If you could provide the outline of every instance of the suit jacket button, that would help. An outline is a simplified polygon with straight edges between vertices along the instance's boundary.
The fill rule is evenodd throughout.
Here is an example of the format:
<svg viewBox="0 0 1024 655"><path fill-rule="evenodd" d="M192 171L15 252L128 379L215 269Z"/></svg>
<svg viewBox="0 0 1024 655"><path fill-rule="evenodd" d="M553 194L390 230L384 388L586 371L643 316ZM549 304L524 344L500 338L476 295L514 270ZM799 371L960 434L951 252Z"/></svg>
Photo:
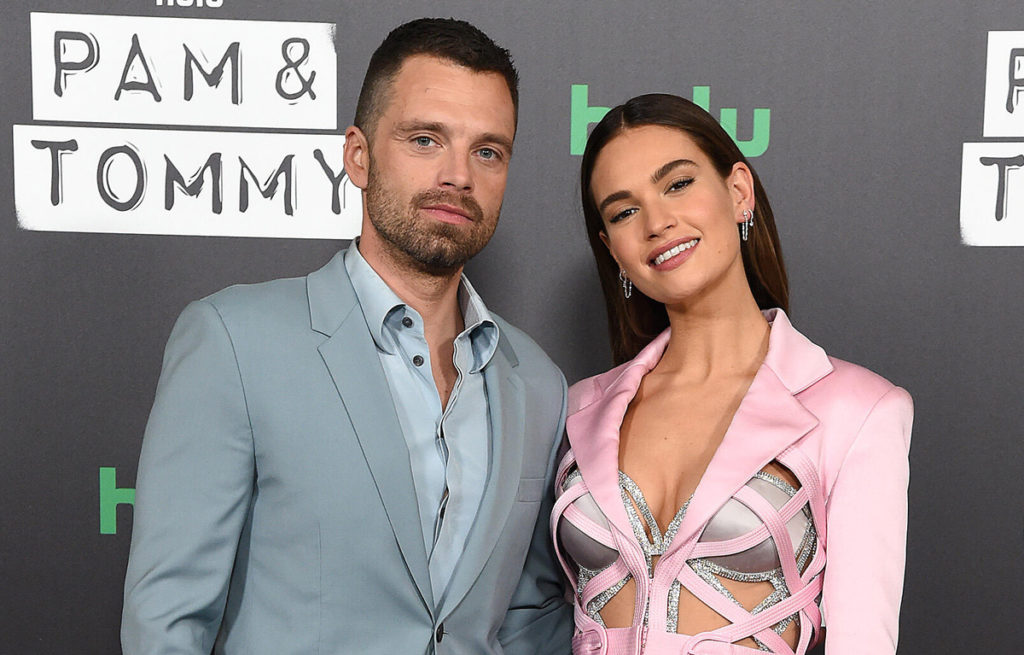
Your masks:
<svg viewBox="0 0 1024 655"><path fill-rule="evenodd" d="M442 623L437 626L435 634L436 642L439 643L442 641L444 633L444 627Z"/></svg>

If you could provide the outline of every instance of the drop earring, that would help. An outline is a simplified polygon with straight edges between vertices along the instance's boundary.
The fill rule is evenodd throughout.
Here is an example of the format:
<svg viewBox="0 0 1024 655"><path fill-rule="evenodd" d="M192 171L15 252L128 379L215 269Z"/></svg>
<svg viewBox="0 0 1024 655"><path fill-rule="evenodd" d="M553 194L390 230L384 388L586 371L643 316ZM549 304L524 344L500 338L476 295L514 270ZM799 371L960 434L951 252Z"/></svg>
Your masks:
<svg viewBox="0 0 1024 655"><path fill-rule="evenodd" d="M744 220L740 224L740 233L742 241L748 241L749 231L753 224L754 213L749 209L744 209L742 215Z"/></svg>
<svg viewBox="0 0 1024 655"><path fill-rule="evenodd" d="M626 274L625 270L620 268L619 277L622 287L624 298L628 299L631 297L633 286L633 284Z"/></svg>

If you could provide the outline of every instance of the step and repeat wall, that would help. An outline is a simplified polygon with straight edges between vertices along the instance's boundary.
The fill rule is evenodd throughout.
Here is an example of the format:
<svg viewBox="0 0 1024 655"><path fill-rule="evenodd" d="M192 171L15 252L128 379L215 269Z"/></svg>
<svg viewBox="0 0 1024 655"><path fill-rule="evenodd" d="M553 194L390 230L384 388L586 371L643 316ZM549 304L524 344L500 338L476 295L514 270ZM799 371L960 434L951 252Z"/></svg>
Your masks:
<svg viewBox="0 0 1024 655"><path fill-rule="evenodd" d="M940 3L702 2L347 2L319 0L10 0L4 4L0 252L0 620L4 653L120 653L118 631L138 455L167 337L177 314L190 301L235 283L306 274L358 234L361 200L342 167L341 148L369 56L391 27L425 14L467 18L512 51L522 78L519 130L501 221L493 241L467 270L490 307L531 334L574 381L610 367L603 306L578 204L578 164L589 128L612 106L643 92L672 92L694 100L720 119L760 174L773 204L791 277L793 323L833 355L863 364L907 388L916 399L907 572L901 626L901 653L1003 652L1024 640L1021 611L1024 564L1024 450L1020 415L1024 374L1024 21L1019 2Z"/></svg>

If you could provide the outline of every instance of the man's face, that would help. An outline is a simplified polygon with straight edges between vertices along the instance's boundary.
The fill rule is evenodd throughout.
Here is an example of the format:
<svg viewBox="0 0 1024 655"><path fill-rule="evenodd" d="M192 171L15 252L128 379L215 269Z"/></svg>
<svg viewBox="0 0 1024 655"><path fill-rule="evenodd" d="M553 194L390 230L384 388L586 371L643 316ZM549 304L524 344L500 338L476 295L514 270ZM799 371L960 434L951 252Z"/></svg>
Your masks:
<svg viewBox="0 0 1024 655"><path fill-rule="evenodd" d="M495 230L504 192L515 129L514 108L505 78L497 73L479 73L441 59L419 55L406 59L386 96L386 106L370 136L370 151L365 200L365 213L382 246L423 271L442 275L457 270L486 245Z"/></svg>

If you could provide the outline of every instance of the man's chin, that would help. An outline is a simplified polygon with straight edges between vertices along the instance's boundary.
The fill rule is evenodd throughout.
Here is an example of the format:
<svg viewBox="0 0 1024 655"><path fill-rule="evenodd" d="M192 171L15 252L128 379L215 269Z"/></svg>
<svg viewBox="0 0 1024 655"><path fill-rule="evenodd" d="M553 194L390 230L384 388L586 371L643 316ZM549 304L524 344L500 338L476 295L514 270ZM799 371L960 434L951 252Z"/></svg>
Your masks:
<svg viewBox="0 0 1024 655"><path fill-rule="evenodd" d="M450 274L457 271L467 263L475 253L469 253L463 250L453 247L451 248L435 248L407 253L424 271L437 275Z"/></svg>
<svg viewBox="0 0 1024 655"><path fill-rule="evenodd" d="M412 267L433 276L447 276L457 272L485 246L491 235L481 241L481 235L476 232L480 226L475 223L461 224L451 224L427 218L423 213L418 213L402 229L394 229L394 225L387 223L375 224L377 231L392 247L396 254L400 253Z"/></svg>

